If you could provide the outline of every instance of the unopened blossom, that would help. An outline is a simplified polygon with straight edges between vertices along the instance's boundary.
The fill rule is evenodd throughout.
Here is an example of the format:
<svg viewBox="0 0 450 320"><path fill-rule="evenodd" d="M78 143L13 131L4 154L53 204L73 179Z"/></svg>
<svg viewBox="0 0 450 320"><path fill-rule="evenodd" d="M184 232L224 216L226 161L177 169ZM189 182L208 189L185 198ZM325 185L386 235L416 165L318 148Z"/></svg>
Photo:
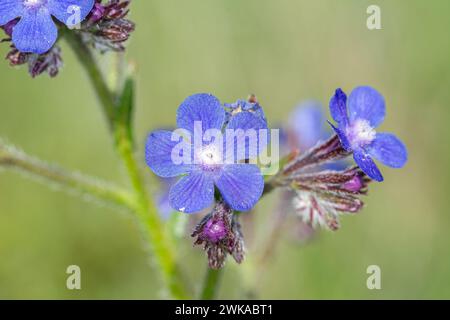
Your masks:
<svg viewBox="0 0 450 320"><path fill-rule="evenodd" d="M233 210L225 203L220 200L215 206L211 212L205 216L195 229L191 236L196 238L194 245L203 245L204 249L207 253L209 266L214 269L218 269L223 267L228 254L232 255L235 261L239 263L243 261L245 252L243 236L241 230L241 226L238 220L238 215L233 213Z"/></svg>
<svg viewBox="0 0 450 320"><path fill-rule="evenodd" d="M12 28L12 41L14 45L20 52L42 54L50 50L57 40L58 32L57 27L52 17L69 27L73 27L82 22L87 16L93 7L95 0L0 0L0 26L5 25L19 17L18 23Z"/></svg>
<svg viewBox="0 0 450 320"><path fill-rule="evenodd" d="M333 163L351 154L344 149L338 137L335 135L325 141L320 143L289 160L281 172L274 178L273 183L284 188L287 195L292 198L293 207L298 217L305 223L314 228L320 226L334 231L339 228L339 216L343 214L355 214L362 209L363 203L358 197L367 193L367 184L371 181L360 168L355 166L344 170L326 169L327 163Z"/></svg>
<svg viewBox="0 0 450 320"><path fill-rule="evenodd" d="M386 113L385 102L383 96L379 92L372 88L367 86L362 86L354 89L351 93L347 102L347 96L341 89L337 89L330 102L330 107L331 115L338 125L333 127L339 137L344 149L353 153L353 158L360 168L365 173L371 178L379 182L383 181L383 177L373 159L375 159L388 166L394 168L401 168L406 164L408 157L407 151L405 145L394 135L390 133L377 133L375 129L383 122Z"/></svg>
<svg viewBox="0 0 450 320"><path fill-rule="evenodd" d="M293 200L294 208L299 217L307 224L313 227L321 226L334 231L340 227L339 216L343 214L354 214L360 211L363 207L363 203L357 196L366 193L368 183L371 181L363 174L357 166L343 171L322 171L317 173L303 174L292 178L290 184L296 195Z"/></svg>
<svg viewBox="0 0 450 320"><path fill-rule="evenodd" d="M120 52L125 50L124 44L129 38L131 34L135 29L135 23L126 18L129 12L130 0L109 0L103 3L101 0L97 0L81 31L82 36L84 41L92 46L101 52L112 51Z"/></svg>
<svg viewBox="0 0 450 320"><path fill-rule="evenodd" d="M319 101L309 100L301 103L290 113L287 123L283 126L283 130L284 137L281 143L283 154L288 155L295 151L299 154L306 153L321 142L325 141L331 136L332 132L331 128L327 124L322 105ZM299 193L291 188L286 188L281 196L277 211L282 212L288 212L300 218L300 222L295 225L296 237L302 241L306 241L313 237L316 232L311 222L315 219L305 219L304 215L307 210L298 210L297 206L299 199ZM306 171L313 172L317 172L321 170L341 170L348 166L347 161L339 160L340 161L328 162L322 166L311 168ZM312 213L317 215L317 210Z"/></svg>

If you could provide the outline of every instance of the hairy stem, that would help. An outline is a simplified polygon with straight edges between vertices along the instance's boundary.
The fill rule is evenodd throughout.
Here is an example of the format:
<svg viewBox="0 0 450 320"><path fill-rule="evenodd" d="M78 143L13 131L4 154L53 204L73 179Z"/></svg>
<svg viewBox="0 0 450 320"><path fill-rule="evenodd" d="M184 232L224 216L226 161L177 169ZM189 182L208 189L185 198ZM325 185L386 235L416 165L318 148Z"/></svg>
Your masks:
<svg viewBox="0 0 450 320"><path fill-rule="evenodd" d="M147 195L142 178L136 161L133 154L132 143L128 138L125 128L119 127L116 132L117 136L117 147L126 168L135 194L137 207L136 212L140 220L145 227L147 234L153 253L162 272L164 280L171 294L174 298L183 299L187 297L175 258L175 249L168 236L165 234L163 225L155 206Z"/></svg>
<svg viewBox="0 0 450 320"><path fill-rule="evenodd" d="M110 203L131 209L134 206L132 194L110 183L102 181L98 179L86 176L76 172L72 172L55 165L49 164L43 161L30 156L15 147L0 140L0 166L17 170L17 171L28 174L32 176L55 184L70 191L75 191L85 196L91 197L104 202Z"/></svg>
<svg viewBox="0 0 450 320"><path fill-rule="evenodd" d="M203 300L211 300L216 298L217 293L218 289L218 285L222 274L222 269L217 270L208 267L207 270L204 280L203 287L200 295L200 299Z"/></svg>
<svg viewBox="0 0 450 320"><path fill-rule="evenodd" d="M173 298L182 299L187 297L176 261L175 249L170 239L164 232L163 224L154 205L148 195L138 165L134 156L133 144L130 137L127 133L127 129L115 122L116 104L116 97L108 87L91 51L82 40L79 34L71 32L66 34L66 38L86 71L92 85L99 100L109 125L115 136L115 145L118 153L125 167L133 189L135 204L135 208L134 212L144 228L146 237L148 240L159 270L161 271L165 286Z"/></svg>

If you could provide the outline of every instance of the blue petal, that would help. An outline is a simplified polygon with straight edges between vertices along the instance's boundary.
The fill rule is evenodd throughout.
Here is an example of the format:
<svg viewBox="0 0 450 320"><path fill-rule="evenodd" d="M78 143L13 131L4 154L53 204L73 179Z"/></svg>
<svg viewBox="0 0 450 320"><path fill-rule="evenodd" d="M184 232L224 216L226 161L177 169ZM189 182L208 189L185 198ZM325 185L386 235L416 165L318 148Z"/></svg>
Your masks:
<svg viewBox="0 0 450 320"><path fill-rule="evenodd" d="M164 220L167 220L175 210L174 210L170 204L169 193L171 186L175 184L178 178L174 177L175 178L167 178L159 179L159 186L158 190L154 194L154 199L160 215Z"/></svg>
<svg viewBox="0 0 450 320"><path fill-rule="evenodd" d="M289 127L295 136L294 138L297 145L301 150L306 150L316 145L324 136L325 131L324 126L325 119L320 102L314 101L307 101L295 108L289 119Z"/></svg>
<svg viewBox="0 0 450 320"><path fill-rule="evenodd" d="M244 164L234 164L232 165L226 165L223 169L222 174L216 180L216 184L222 195L225 201L229 204L232 209L239 211L247 211L253 208L260 198L264 188L264 181L259 169L256 165Z"/></svg>
<svg viewBox="0 0 450 320"><path fill-rule="evenodd" d="M227 160L229 160L230 151L228 147L234 145L234 158L235 162L245 159L250 159L254 158L266 148L270 140L270 136L266 120L251 112L240 112L231 118L226 128L224 140L225 144L225 155L227 155ZM238 143L245 141L245 145ZM262 132L258 130L266 130Z"/></svg>
<svg viewBox="0 0 450 320"><path fill-rule="evenodd" d="M377 128L383 121L386 113L385 108L385 101L383 97L379 92L372 88L367 86L362 86L354 89L351 93L348 100L348 105L350 121L353 122L357 119L363 119L368 121L372 127Z"/></svg>
<svg viewBox="0 0 450 320"><path fill-rule="evenodd" d="M407 162L408 156L407 150L405 146L395 135L387 133L378 133L375 140L372 143L368 149L368 153L374 158L378 160L385 165L394 168L400 168L404 166Z"/></svg>
<svg viewBox="0 0 450 320"><path fill-rule="evenodd" d="M57 18L61 22L68 26L74 26L82 22L90 12L94 6L95 0L49 0L47 6L51 14Z"/></svg>
<svg viewBox="0 0 450 320"><path fill-rule="evenodd" d="M203 134L207 129L217 129L221 130L225 120L225 111L217 98L210 94L196 94L187 98L180 106L177 112L177 123L178 127L193 132L194 122L201 121Z"/></svg>
<svg viewBox="0 0 450 320"><path fill-rule="evenodd" d="M339 88L335 91L334 95L331 99L329 104L330 110L331 115L334 120L341 125L346 126L347 126L348 122L348 117L346 101L347 103L347 97L345 93Z"/></svg>
<svg viewBox="0 0 450 320"><path fill-rule="evenodd" d="M200 211L208 207L213 203L214 197L214 183L210 175L205 174L201 171L193 171L188 175L180 179L170 190L169 198L171 206L176 210L187 213L192 213Z"/></svg>
<svg viewBox="0 0 450 320"><path fill-rule="evenodd" d="M189 172L192 168L192 164L176 164L172 159L172 152L175 146L176 146L180 143L186 143L186 147L191 150L190 145L183 141L181 137L169 131L163 130L158 130L150 133L146 141L145 152L146 164L150 167L155 174L161 177L174 177Z"/></svg>
<svg viewBox="0 0 450 320"><path fill-rule="evenodd" d="M352 149L349 141L343 130L334 126L332 123L328 121L328 122L338 136L343 148L347 151L352 151Z"/></svg>
<svg viewBox="0 0 450 320"><path fill-rule="evenodd" d="M57 38L57 29L55 24L52 19L50 14L45 6L35 10L25 10L23 16L13 30L12 40L17 49L22 52L42 54L48 51L54 44Z"/></svg>
<svg viewBox="0 0 450 320"><path fill-rule="evenodd" d="M382 175L375 163L368 154L367 154L362 150L357 150L355 151L354 152L354 159L356 163L365 174L374 180L381 182L384 180Z"/></svg>
<svg viewBox="0 0 450 320"><path fill-rule="evenodd" d="M0 3L0 26L4 25L13 20L16 18L21 16L23 12L23 4L21 0L1 0Z"/></svg>

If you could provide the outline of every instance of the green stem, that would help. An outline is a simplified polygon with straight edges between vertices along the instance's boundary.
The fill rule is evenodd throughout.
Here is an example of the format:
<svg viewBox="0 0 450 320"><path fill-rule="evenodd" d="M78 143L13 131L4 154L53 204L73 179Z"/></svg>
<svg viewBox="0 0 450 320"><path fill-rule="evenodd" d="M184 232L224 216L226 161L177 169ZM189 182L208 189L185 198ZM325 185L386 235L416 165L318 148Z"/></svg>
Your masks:
<svg viewBox="0 0 450 320"><path fill-rule="evenodd" d="M147 195L136 160L134 158L132 147L132 143L128 138L126 129L118 127L117 132L117 147L128 173L136 198L137 207L136 212L140 220L145 227L152 249L163 275L164 281L170 292L173 297L179 299L186 299L187 295L183 286L183 280L180 275L178 267L175 260L175 249L169 237L165 234L163 225L158 213L154 205Z"/></svg>
<svg viewBox="0 0 450 320"><path fill-rule="evenodd" d="M216 298L217 293L218 289L218 285L222 274L222 269L216 270L208 267L204 281L203 286L200 297L201 300L212 300Z"/></svg>
<svg viewBox="0 0 450 320"><path fill-rule="evenodd" d="M135 158L132 143L126 129L115 121L115 112L116 108L115 97L108 87L91 51L82 40L80 36L74 32L67 32L65 37L80 61L87 73L101 105L111 130L115 133L115 146L127 172L132 186L135 197L135 214L143 226L153 254L163 278L164 284L173 298L182 299L187 298L187 296L179 270L176 264L175 248L170 239L164 232L163 224L154 205L148 196L139 168Z"/></svg>
<svg viewBox="0 0 450 320"><path fill-rule="evenodd" d="M4 167L11 168L24 173L32 175L34 177L58 184L60 186L69 190L74 190L84 195L92 197L96 199L131 209L133 208L134 204L132 195L118 187L110 183L102 181L98 179L86 176L76 172L72 172L55 165L49 164L43 161L30 156L15 147L0 140L0 165Z"/></svg>

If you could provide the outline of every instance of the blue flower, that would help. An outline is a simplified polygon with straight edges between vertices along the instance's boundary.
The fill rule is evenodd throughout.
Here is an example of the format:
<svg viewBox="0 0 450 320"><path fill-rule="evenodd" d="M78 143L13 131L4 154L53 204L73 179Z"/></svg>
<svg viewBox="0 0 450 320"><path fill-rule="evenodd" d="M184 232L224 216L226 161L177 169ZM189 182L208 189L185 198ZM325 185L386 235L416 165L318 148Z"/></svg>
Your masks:
<svg viewBox="0 0 450 320"><path fill-rule="evenodd" d="M174 178L170 178L168 179L160 179L159 189L156 193L155 191L154 197L155 203L157 207L161 217L165 220L169 219L174 210L170 204L169 197L169 193L170 187L174 182Z"/></svg>
<svg viewBox="0 0 450 320"><path fill-rule="evenodd" d="M310 148L314 147L319 141L328 139L330 133L326 129L325 117L323 113L322 106L319 102L311 100L302 103L295 108L291 114L288 121L288 129L291 135L291 139L297 148L299 148L301 152L304 152Z"/></svg>
<svg viewBox="0 0 450 320"><path fill-rule="evenodd" d="M30 53L42 54L48 51L56 42L58 31L52 16L69 27L72 27L84 20L93 7L95 0L0 0L0 27L17 18L21 18L13 29L12 40L16 48L21 52Z"/></svg>
<svg viewBox="0 0 450 320"><path fill-rule="evenodd" d="M224 200L232 209L240 211L248 211L255 205L261 196L264 186L264 181L258 166L241 162L249 156L256 156L259 150L254 153L238 152L236 143L229 144L231 139L220 140L216 138L206 141L205 137L201 138L200 144L195 143L196 138L195 134L199 123L203 135L206 131L215 130L222 134L225 124L226 112L217 98L209 94L197 94L189 97L181 104L177 112L177 126L184 131L186 135L193 135L195 139L189 139L178 134L179 131L157 130L149 135L146 142L146 163L156 175L165 178L182 176L169 190L169 201L172 207L179 211L189 213L197 212L210 206L214 202L215 186L219 190ZM241 131L267 129L267 124L251 112L243 112L233 116L227 124L225 129ZM184 157L195 160L191 162L182 162L174 161L174 155ZM231 164L227 159L231 153L235 159ZM228 146L233 146L234 150L229 150ZM178 149L181 144L182 150Z"/></svg>
<svg viewBox="0 0 450 320"><path fill-rule="evenodd" d="M233 103L225 103L224 106L226 109L226 122L232 117L237 114L241 112L249 112L253 113L264 121L267 122L263 109L257 101L255 96L251 95L249 99L247 100L240 99Z"/></svg>
<svg viewBox="0 0 450 320"><path fill-rule="evenodd" d="M394 168L401 168L406 164L408 157L407 151L404 145L395 135L388 133L378 133L374 130L383 122L385 115L385 102L383 97L379 92L372 88L367 86L362 86L354 89L351 93L347 102L347 97L341 89L337 89L330 102L330 111L333 119L337 122L338 126L334 126L330 123L337 134L341 142L344 149L353 153L354 160L364 173L373 179L380 182L383 181L383 177L373 159L373 157L385 165Z"/></svg>
<svg viewBox="0 0 450 320"><path fill-rule="evenodd" d="M322 105L319 101L309 100L299 104L292 112L289 117L288 124L285 131L286 138L283 138L289 149L295 148L300 150L301 153L307 152L311 148L315 147L319 142L327 140L331 135L332 130L326 125L326 119ZM332 162L322 167L323 169L336 170L340 170L345 169L348 165L347 161L343 160Z"/></svg>

